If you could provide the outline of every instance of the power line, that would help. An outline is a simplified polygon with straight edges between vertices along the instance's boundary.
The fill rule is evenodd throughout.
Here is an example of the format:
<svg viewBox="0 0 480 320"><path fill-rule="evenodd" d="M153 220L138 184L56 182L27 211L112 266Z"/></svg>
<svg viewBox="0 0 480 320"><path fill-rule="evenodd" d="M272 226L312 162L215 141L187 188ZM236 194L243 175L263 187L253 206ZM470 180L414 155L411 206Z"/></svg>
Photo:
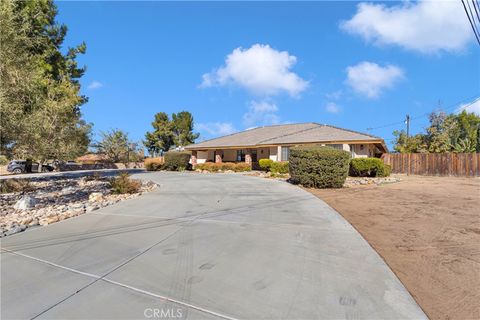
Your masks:
<svg viewBox="0 0 480 320"><path fill-rule="evenodd" d="M478 16L478 12L476 12L477 14L477 16L474 15L474 11L472 9L469 1L467 0L465 0L468 7L471 19L476 30L476 34L480 39L480 32L478 24L480 21ZM471 0L472 2L472 6L474 6L474 4L475 0ZM478 21L477 22L475 18L477 18ZM475 6L474 9L476 9Z"/></svg>
<svg viewBox="0 0 480 320"><path fill-rule="evenodd" d="M476 31L476 34L480 36L479 28L477 24L477 21L475 20L475 16L473 11L468 0L465 0L469 11L469 14L470 16ZM473 3L474 0L472 0ZM478 20L478 17L477 18Z"/></svg>
<svg viewBox="0 0 480 320"><path fill-rule="evenodd" d="M480 97L477 96L479 95L475 95L468 98L462 99L462 100L455 103L446 108L442 108L441 110L443 111L447 111L456 108L461 104L467 101L471 101L470 102L461 107L458 111L462 111L468 107L479 101L480 101ZM368 131L370 131L384 128L406 123L405 120L401 120L403 121L399 121L375 127L371 127L365 129ZM428 116L433 112L431 110L430 112L424 113L413 117L409 117L409 122L413 120L414 120Z"/></svg>
<svg viewBox="0 0 480 320"><path fill-rule="evenodd" d="M474 7L477 18L477 19L480 23L480 17L479 13L478 8L477 0L472 0L473 7Z"/></svg>
<svg viewBox="0 0 480 320"><path fill-rule="evenodd" d="M475 35L477 41L480 46L480 42L479 35L477 33L474 22L472 22L472 20L469 14L466 6L464 0L461 0L466 14L470 23L470 24ZM468 4L468 0L467 0L467 4Z"/></svg>
<svg viewBox="0 0 480 320"><path fill-rule="evenodd" d="M404 123L403 119L402 121L400 121L384 125L383 125L376 127L370 127L366 129L368 131L384 128L400 124L403 124Z"/></svg>

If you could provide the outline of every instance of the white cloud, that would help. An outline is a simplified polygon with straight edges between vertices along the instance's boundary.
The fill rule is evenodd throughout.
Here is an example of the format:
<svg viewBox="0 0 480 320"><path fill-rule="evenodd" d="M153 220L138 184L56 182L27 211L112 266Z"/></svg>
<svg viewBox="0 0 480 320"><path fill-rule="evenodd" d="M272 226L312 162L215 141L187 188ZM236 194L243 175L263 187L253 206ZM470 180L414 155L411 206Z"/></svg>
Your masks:
<svg viewBox="0 0 480 320"><path fill-rule="evenodd" d="M263 96L272 96L284 92L288 93L291 96L296 96L305 90L308 86L308 82L304 80L295 73L291 71L297 60L295 56L290 55L287 51L278 51L272 48L268 45L256 44L251 47L246 49L240 47L235 49L226 58L224 66L202 76L203 81L200 87L222 86L230 84L236 85L241 87L256 95Z"/></svg>
<svg viewBox="0 0 480 320"><path fill-rule="evenodd" d="M472 31L460 1L428 1L422 0L417 2L404 1L401 5L387 6L383 4L363 3L358 4L356 13L350 20L341 22L341 28L351 34L358 35L367 41L379 45L397 45L409 50L413 50L423 53L434 53L442 51L453 52L462 51L473 38Z"/></svg>
<svg viewBox="0 0 480 320"><path fill-rule="evenodd" d="M330 113L336 113L340 112L340 108L336 103L332 102L328 102L325 107L325 110Z"/></svg>
<svg viewBox="0 0 480 320"><path fill-rule="evenodd" d="M472 113L472 112L479 116L480 116L480 97L478 97L471 102L469 103L460 105L457 109L456 112L459 113L465 110L470 113Z"/></svg>
<svg viewBox="0 0 480 320"><path fill-rule="evenodd" d="M237 131L231 123L223 122L210 122L208 123L199 123L195 125L195 129L202 132L206 132L208 134L212 136L221 136L231 134Z"/></svg>
<svg viewBox="0 0 480 320"><path fill-rule="evenodd" d="M91 82L87 87L88 89L93 90L98 89L104 86L103 85L101 82L95 80Z"/></svg>
<svg viewBox="0 0 480 320"><path fill-rule="evenodd" d="M251 101L249 104L249 108L248 112L243 115L243 122L245 126L262 125L268 125L275 124L279 123L279 116L275 113L279 110L276 104L265 101L258 102L256 101Z"/></svg>
<svg viewBox="0 0 480 320"><path fill-rule="evenodd" d="M346 82L353 90L370 98L376 98L381 94L383 90L393 87L394 84L404 77L404 73L402 69L393 65L389 65L382 67L375 63L365 61L353 66L351 66L346 69L347 73L347 78Z"/></svg>

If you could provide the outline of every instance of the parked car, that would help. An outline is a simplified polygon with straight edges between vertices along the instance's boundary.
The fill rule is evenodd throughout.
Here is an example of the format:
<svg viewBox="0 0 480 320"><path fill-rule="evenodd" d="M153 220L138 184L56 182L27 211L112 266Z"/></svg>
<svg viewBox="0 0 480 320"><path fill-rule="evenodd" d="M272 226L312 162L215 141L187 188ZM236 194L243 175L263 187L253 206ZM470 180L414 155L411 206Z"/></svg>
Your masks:
<svg viewBox="0 0 480 320"><path fill-rule="evenodd" d="M25 160L13 160L8 163L7 167L7 171L16 174L26 173L27 171L27 161ZM33 173L44 172L50 172L54 170L54 169L53 165L49 164L43 164L41 167L41 172L40 169L40 164L37 162L31 162L31 172Z"/></svg>

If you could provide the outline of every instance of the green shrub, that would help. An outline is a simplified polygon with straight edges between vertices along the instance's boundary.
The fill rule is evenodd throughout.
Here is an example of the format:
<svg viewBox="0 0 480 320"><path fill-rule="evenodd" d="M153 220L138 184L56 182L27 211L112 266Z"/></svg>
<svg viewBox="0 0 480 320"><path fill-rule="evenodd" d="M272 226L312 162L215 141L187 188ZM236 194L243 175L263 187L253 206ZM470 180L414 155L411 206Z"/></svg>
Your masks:
<svg viewBox="0 0 480 320"><path fill-rule="evenodd" d="M285 174L289 172L289 162L287 161L283 161L285 162L274 162L271 164L270 171L273 173Z"/></svg>
<svg viewBox="0 0 480 320"><path fill-rule="evenodd" d="M164 158L162 157L159 157L155 158L146 158L144 161L144 165L147 171L157 171L162 169L164 162Z"/></svg>
<svg viewBox="0 0 480 320"><path fill-rule="evenodd" d="M381 168L378 169L377 173L377 177L386 177L390 176L391 172L391 166L389 165L384 164Z"/></svg>
<svg viewBox="0 0 480 320"><path fill-rule="evenodd" d="M2 155L0 155L0 165L6 165L8 164L8 160L6 156Z"/></svg>
<svg viewBox="0 0 480 320"><path fill-rule="evenodd" d="M229 162L218 163L208 162L204 162L206 163L197 164L194 169L205 170L211 172L225 171L230 170L236 172L241 172L250 171L251 169L251 165L243 162L239 163Z"/></svg>
<svg viewBox="0 0 480 320"><path fill-rule="evenodd" d="M25 179L8 179L4 180L0 180L0 193L4 193L23 192L27 192L33 190L33 188L29 181Z"/></svg>
<svg viewBox="0 0 480 320"><path fill-rule="evenodd" d="M274 161L270 159L260 159L259 162L259 166L262 170L266 171L270 171L270 168Z"/></svg>
<svg viewBox="0 0 480 320"><path fill-rule="evenodd" d="M355 177L382 177L390 175L391 168L385 168L385 164L381 159L377 158L356 158L351 160L349 174Z"/></svg>
<svg viewBox="0 0 480 320"><path fill-rule="evenodd" d="M303 147L295 147L290 149L289 164L289 170L291 178L291 182L300 184L306 187L325 188L342 188L348 174L350 158L350 153L340 150L334 149L330 147Z"/></svg>
<svg viewBox="0 0 480 320"><path fill-rule="evenodd" d="M109 180L110 185L112 193L117 194L136 193L140 191L141 186L141 182L138 180L131 179L129 174L125 172L124 173L120 173L118 177L114 177Z"/></svg>
<svg viewBox="0 0 480 320"><path fill-rule="evenodd" d="M173 151L165 153L164 158L164 164L162 168L166 170L173 171L181 171L186 170L190 168L190 164L189 163L191 155L187 152L182 152Z"/></svg>

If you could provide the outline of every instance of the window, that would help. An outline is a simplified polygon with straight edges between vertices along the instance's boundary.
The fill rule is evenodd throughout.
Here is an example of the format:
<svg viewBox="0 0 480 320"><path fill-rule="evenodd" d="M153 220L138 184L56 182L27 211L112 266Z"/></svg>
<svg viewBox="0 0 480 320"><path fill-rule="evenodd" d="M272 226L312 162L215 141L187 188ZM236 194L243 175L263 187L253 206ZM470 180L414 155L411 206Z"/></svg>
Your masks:
<svg viewBox="0 0 480 320"><path fill-rule="evenodd" d="M237 150L237 154L236 161L239 162L244 162L245 160L245 151L243 150Z"/></svg>
<svg viewBox="0 0 480 320"><path fill-rule="evenodd" d="M279 160L284 161L288 161L289 157L289 147L281 147L281 159Z"/></svg>
<svg viewBox="0 0 480 320"><path fill-rule="evenodd" d="M342 150L343 150L343 144L328 144L330 145L326 145L335 149Z"/></svg>

